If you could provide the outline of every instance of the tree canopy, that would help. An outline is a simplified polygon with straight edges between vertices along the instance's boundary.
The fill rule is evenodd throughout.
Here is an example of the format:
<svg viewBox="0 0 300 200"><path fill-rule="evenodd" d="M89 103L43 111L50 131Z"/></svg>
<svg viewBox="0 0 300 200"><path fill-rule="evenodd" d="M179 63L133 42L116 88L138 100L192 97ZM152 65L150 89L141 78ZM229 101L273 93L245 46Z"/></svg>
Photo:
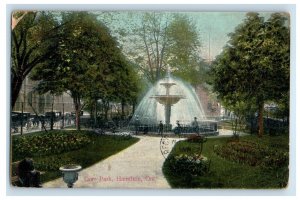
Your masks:
<svg viewBox="0 0 300 200"><path fill-rule="evenodd" d="M130 31L124 34L126 48L123 49L126 55L134 62L138 65L141 72L148 80L149 82L154 83L164 75L168 66L177 76L178 76L188 81L193 84L197 84L200 79L192 75L201 74L201 59L199 55L200 47L199 31L197 30L193 21L184 14L177 14L165 13L151 12L140 14L141 20L134 24L130 25Z"/></svg>
<svg viewBox="0 0 300 200"><path fill-rule="evenodd" d="M17 25L15 22L12 32L12 52L11 57L12 61L11 72L11 97L12 95L11 107L13 108L17 99L20 90L24 79L30 72L33 68L40 64L47 62L47 60L51 58L56 51L58 47L58 39L57 34L60 27L56 19L51 12L28 12L17 19L20 19Z"/></svg>
<svg viewBox="0 0 300 200"><path fill-rule="evenodd" d="M59 47L55 54L55 57L46 63L35 68L31 76L33 80L40 80L37 90L43 93L55 89L69 92L73 100L76 112L77 129L80 129L80 112L83 107L83 98L109 100L120 100L125 89L133 91L127 95L128 98L135 98L135 93L137 89L133 71L129 68L131 67L122 55L120 50L117 46L116 40L111 36L108 28L95 18L95 16L86 12L67 12L62 14L62 23L66 23L60 31L60 38ZM126 80L128 84L123 84ZM121 99L125 101L129 99Z"/></svg>
<svg viewBox="0 0 300 200"><path fill-rule="evenodd" d="M263 132L263 116L264 104L268 101L278 101L286 98L289 94L290 42L289 23L287 15L282 13L278 13L272 14L270 18L265 21L263 17L260 17L258 13L248 13L243 23L238 26L233 33L230 34L230 39L223 51L217 58L213 65L213 70L212 68L214 90L218 93L219 98L231 105L235 105L242 101L247 102L253 101L257 104L259 123L259 135L262 136Z"/></svg>

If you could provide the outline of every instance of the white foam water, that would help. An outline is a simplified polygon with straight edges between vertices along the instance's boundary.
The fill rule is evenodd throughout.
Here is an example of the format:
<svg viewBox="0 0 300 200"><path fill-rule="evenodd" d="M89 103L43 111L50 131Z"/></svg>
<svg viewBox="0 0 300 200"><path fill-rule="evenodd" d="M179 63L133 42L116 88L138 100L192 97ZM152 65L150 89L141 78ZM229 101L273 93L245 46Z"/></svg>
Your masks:
<svg viewBox="0 0 300 200"><path fill-rule="evenodd" d="M137 116L141 124L158 124L160 120L165 124L165 109L164 105L160 104L153 96L164 95L166 94L166 88L160 84L165 82L176 83L170 88L169 93L171 95L179 95L184 97L175 104L171 106L171 111L170 124L175 125L177 120L182 124L187 124L191 123L194 119L194 117L197 117L198 121L205 121L206 117L200 101L193 88L191 85L178 78L176 78L168 74L166 77L160 80L151 87L139 104L135 112L132 120L135 120Z"/></svg>

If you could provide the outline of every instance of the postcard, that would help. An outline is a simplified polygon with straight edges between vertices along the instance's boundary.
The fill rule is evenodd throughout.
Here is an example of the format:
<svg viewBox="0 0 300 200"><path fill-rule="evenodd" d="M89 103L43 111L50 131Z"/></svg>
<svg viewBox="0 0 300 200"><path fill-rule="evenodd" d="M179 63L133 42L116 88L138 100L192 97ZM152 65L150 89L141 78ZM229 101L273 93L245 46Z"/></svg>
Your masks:
<svg viewBox="0 0 300 200"><path fill-rule="evenodd" d="M290 26L290 14L286 12L250 12L154 11L94 11L14 10L11 15L11 83L10 162L10 182L12 187L65 188L172 189L285 189L289 186L290 164Z"/></svg>

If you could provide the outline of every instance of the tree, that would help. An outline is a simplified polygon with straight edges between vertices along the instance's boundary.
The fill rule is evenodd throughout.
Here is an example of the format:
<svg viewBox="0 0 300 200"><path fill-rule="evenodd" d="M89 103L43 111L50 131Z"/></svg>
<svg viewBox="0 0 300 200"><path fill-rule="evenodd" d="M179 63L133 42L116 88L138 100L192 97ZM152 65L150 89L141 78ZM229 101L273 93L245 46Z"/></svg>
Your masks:
<svg viewBox="0 0 300 200"><path fill-rule="evenodd" d="M160 79L165 72L167 67L168 66L179 75L191 82L196 79L190 79L190 75L197 71L200 62L199 55L199 48L200 46L199 35L195 25L187 16L178 14L174 15L167 13L149 12L142 14L138 13L137 15L141 15L141 20L131 26L131 30L127 34L123 34L128 40L124 49L125 53L139 66L139 69L146 78L152 83L153 83Z"/></svg>
<svg viewBox="0 0 300 200"><path fill-rule="evenodd" d="M109 101L120 102L122 105L122 117L124 117L124 106L128 103L132 104L136 103L137 96L140 90L139 81L138 77L137 72L135 72L133 64L126 59L122 54L120 54L115 56L110 65L110 73L103 76L102 71L100 74L98 70L92 68L94 67L90 67L88 72L90 80L93 80L91 85L89 87L90 94L87 95L85 99L89 103L90 111L93 106L95 107L97 100L101 99L105 109L105 119L109 118L107 117L109 106Z"/></svg>
<svg viewBox="0 0 300 200"><path fill-rule="evenodd" d="M205 75L205 64L200 56L200 49L201 45L199 37L199 32L196 28L195 23L185 15L176 14L173 19L170 23L167 31L167 35L169 39L169 46L166 57L168 64L172 68L173 74L189 82L193 85L197 85L203 82Z"/></svg>
<svg viewBox="0 0 300 200"><path fill-rule="evenodd" d="M113 83L113 87L115 88L115 94L117 98L121 103L122 107L122 119L124 116L124 108L126 104L131 104L134 108L137 101L138 96L141 89L141 83L142 83L135 69L135 65L124 57L120 57L122 58L116 63L119 65L120 69L117 74L116 79Z"/></svg>
<svg viewBox="0 0 300 200"><path fill-rule="evenodd" d="M37 89L42 92L55 91L67 91L73 99L76 115L76 126L79 131L80 128L80 113L83 109L86 103L95 104L99 98L107 105L111 101L115 101L125 97L134 98L130 92L135 92L133 81L134 74L117 46L116 40L111 36L108 28L95 18L95 16L86 12L62 13L62 23L66 23L61 27L59 48L54 57L46 63L37 67L32 73L31 78L35 80L41 80Z"/></svg>
<svg viewBox="0 0 300 200"><path fill-rule="evenodd" d="M59 29L59 26L55 18L51 13L47 12L29 12L19 17L18 25L14 24L14 27L12 31L12 51L11 82L11 97L12 95L11 107L13 108L17 99L20 90L24 79L30 72L36 66L45 62L49 59L51 59L51 57L56 50L58 46L57 29Z"/></svg>
<svg viewBox="0 0 300 200"><path fill-rule="evenodd" d="M256 13L248 13L243 23L238 26L234 33L230 34L230 39L227 45L224 49L221 55L219 55L213 65L213 70L212 68L214 90L218 92L220 99L225 99L233 105L239 101L249 102L255 99L258 111L258 124L259 128L258 135L263 136L263 119L264 103L271 100L276 101L285 97L289 91L289 27L287 23L288 19L285 14L279 13L272 14L270 18L266 21Z"/></svg>
<svg viewBox="0 0 300 200"><path fill-rule="evenodd" d="M16 11L18 12L13 12L11 18L12 18L11 23L11 25L12 31L20 21L28 12L26 11Z"/></svg>
<svg viewBox="0 0 300 200"><path fill-rule="evenodd" d="M99 22L96 17L86 12L67 12L62 14L62 24L66 24L61 28L59 47L55 54L55 57L43 65L39 65L31 76L32 79L37 80L42 80L39 85L40 88L44 88L44 92L51 90L51 88L61 88L69 93L73 100L76 116L76 126L79 131L80 128L80 113L84 106L82 101L84 97L90 94L90 86L94 84L91 74L98 74L98 82L105 82L106 79L110 79L110 75L115 71L110 66L115 55L120 54L116 42L110 35L108 28ZM105 83L103 86L103 91L105 91Z"/></svg>

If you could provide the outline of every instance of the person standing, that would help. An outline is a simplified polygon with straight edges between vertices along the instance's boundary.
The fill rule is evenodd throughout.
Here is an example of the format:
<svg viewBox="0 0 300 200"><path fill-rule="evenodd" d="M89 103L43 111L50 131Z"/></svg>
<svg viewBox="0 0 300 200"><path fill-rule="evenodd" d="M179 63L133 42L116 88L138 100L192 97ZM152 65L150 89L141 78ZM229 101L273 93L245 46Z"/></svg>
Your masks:
<svg viewBox="0 0 300 200"><path fill-rule="evenodd" d="M136 116L135 121L135 128L136 134L138 134L140 123L138 116Z"/></svg>
<svg viewBox="0 0 300 200"><path fill-rule="evenodd" d="M175 128L176 130L175 134L178 134L179 138L182 130L180 129L182 129L181 126L181 125L177 119L176 125L177 123L177 127Z"/></svg>
<svg viewBox="0 0 300 200"><path fill-rule="evenodd" d="M200 132L199 128L199 124L197 120L197 117L194 117L194 120L192 124L193 129L196 134L199 135L199 130Z"/></svg>
<svg viewBox="0 0 300 200"><path fill-rule="evenodd" d="M163 136L163 125L162 121L160 121L158 129L160 135Z"/></svg>

